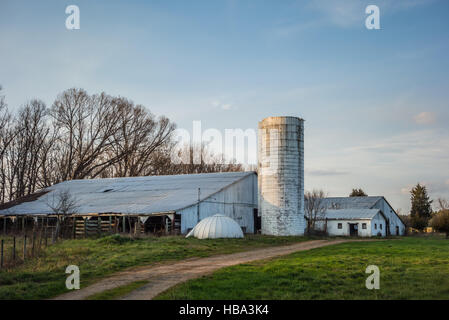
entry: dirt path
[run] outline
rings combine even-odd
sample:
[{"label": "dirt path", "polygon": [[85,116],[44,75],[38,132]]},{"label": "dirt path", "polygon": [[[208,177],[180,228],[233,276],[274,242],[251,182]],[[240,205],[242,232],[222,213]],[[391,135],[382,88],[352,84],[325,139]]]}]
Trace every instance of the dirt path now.
[{"label": "dirt path", "polygon": [[197,277],[209,274],[221,268],[249,262],[257,260],[267,259],[289,254],[294,252],[307,250],[341,243],[351,241],[349,240],[313,240],[285,246],[272,247],[243,252],[202,258],[189,259],[174,263],[140,268],[117,273],[94,284],[80,290],[72,291],[54,298],[60,300],[78,300],[85,299],[90,296],[104,291],[129,284],[136,281],[145,280],[149,280],[149,283],[125,296],[123,299],[142,300],[149,300],[166,290],[175,285]]}]

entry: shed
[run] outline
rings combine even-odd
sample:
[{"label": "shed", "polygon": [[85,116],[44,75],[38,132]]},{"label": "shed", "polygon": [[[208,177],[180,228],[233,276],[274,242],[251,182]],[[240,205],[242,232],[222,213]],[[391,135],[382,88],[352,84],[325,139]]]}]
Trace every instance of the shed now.
[{"label": "shed", "polygon": [[362,237],[381,236],[386,236],[386,223],[387,221],[384,215],[380,209],[328,209],[322,216],[317,219],[316,226],[319,230],[325,231],[332,236],[358,236]]}]

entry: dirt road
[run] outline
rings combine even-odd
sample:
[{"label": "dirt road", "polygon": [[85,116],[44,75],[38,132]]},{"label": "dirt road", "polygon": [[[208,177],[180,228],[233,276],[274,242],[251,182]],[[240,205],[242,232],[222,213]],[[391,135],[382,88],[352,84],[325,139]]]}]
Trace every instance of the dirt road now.
[{"label": "dirt road", "polygon": [[211,273],[221,268],[236,265],[253,261],[271,258],[289,254],[294,252],[307,250],[342,243],[350,240],[313,240],[285,246],[272,247],[243,252],[209,257],[184,260],[176,263],[145,267],[117,273],[94,284],[80,290],[72,291],[54,298],[60,300],[78,300],[85,299],[94,294],[142,280],[149,280],[149,283],[125,296],[121,299],[145,300],[149,300],[171,287],[179,283]]}]

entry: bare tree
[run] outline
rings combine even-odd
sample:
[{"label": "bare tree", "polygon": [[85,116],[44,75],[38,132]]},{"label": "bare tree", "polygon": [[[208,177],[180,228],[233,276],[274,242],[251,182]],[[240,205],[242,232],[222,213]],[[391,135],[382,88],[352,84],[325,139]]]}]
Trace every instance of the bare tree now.
[{"label": "bare tree", "polygon": [[324,199],[326,198],[326,193],[322,190],[314,190],[305,192],[305,213],[307,218],[308,224],[307,229],[309,233],[315,230],[316,226],[316,222],[324,217],[326,209],[327,209],[324,203]]},{"label": "bare tree", "polygon": [[[236,172],[244,170],[243,166],[234,160],[228,161],[223,154],[216,154],[204,143],[201,145],[186,145],[181,147],[177,146],[173,146],[172,153],[165,155],[166,163],[163,174],[189,174],[202,173],[225,172]],[[172,162],[170,158],[173,154],[174,151],[178,159],[183,159],[183,163],[177,164]]]},{"label": "bare tree", "polygon": [[51,109],[50,115],[52,116],[59,131],[58,141],[60,146],[60,152],[59,156],[60,160],[59,172],[61,180],[93,178],[99,175],[110,166],[120,160],[121,155],[111,158],[107,157],[106,153],[111,147],[114,142],[114,135],[118,132],[119,128],[120,114],[113,102],[113,98],[103,93],[97,95],[89,96],[86,91],[79,89],[69,89],[58,96]]},{"label": "bare tree", "polygon": [[[11,127],[12,127],[12,116],[8,111],[4,96],[0,94],[0,203],[4,202],[7,196],[7,164],[5,156],[8,148],[10,144],[14,137]],[[2,89],[0,85],[0,93]]]},{"label": "bare tree", "polygon": [[52,194],[47,197],[47,205],[53,212],[57,216],[57,221],[55,233],[55,237],[59,237],[61,227],[61,223],[64,218],[68,215],[75,214],[79,207],[77,204],[77,199],[71,194],[69,190],[61,190],[50,193]]},{"label": "bare tree", "polygon": [[169,119],[163,116],[157,119],[141,105],[134,106],[132,102],[123,98],[118,98],[114,100],[120,115],[119,129],[113,137],[114,143],[108,153],[108,157],[114,159],[119,159],[113,166],[111,175],[120,177],[149,175],[153,173],[155,165],[153,162],[156,153],[164,152],[166,146],[170,143],[175,126]]},{"label": "bare tree", "polygon": [[438,204],[438,209],[441,210],[449,210],[449,201],[445,199],[441,198],[440,198],[437,200]]}]

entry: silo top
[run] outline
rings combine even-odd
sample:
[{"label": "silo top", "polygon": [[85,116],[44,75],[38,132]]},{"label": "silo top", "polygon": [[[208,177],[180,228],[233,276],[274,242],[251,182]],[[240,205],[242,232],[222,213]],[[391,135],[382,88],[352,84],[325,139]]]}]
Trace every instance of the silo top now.
[{"label": "silo top", "polygon": [[304,119],[298,117],[288,116],[277,116],[275,117],[268,117],[259,122],[258,127],[260,128],[264,128],[268,126],[279,125],[299,125],[303,123]]}]

